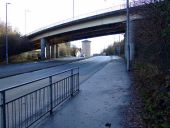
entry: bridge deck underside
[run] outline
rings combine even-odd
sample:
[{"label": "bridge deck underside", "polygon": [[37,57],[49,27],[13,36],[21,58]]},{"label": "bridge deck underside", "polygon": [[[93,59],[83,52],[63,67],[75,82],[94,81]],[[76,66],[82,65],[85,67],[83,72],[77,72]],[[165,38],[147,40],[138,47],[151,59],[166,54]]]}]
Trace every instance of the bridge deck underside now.
[{"label": "bridge deck underside", "polygon": [[[58,44],[64,42],[74,41],[76,40],[90,38],[102,36],[115,34],[124,33],[125,31],[125,26],[126,24],[121,22],[121,23],[108,24],[106,25],[91,27],[87,28],[74,31],[64,33],[51,36],[50,36],[46,38],[49,43]],[[34,47],[35,49],[39,49],[40,47],[40,41],[34,41]]]}]

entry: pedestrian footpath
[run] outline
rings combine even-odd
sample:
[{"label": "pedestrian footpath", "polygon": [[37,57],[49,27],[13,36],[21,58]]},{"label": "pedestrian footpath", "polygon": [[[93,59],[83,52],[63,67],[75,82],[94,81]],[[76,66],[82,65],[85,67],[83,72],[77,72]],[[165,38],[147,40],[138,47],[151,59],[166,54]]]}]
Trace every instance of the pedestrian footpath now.
[{"label": "pedestrian footpath", "polygon": [[102,69],[95,74],[90,78],[80,85],[80,93],[77,95],[72,99],[65,103],[51,115],[49,116],[39,124],[35,127],[38,128],[122,128],[122,121],[123,117],[121,112],[122,108],[126,107],[129,101],[129,88],[131,84],[129,76],[125,68],[125,64],[123,59],[115,59],[117,60],[113,60],[109,63]]}]

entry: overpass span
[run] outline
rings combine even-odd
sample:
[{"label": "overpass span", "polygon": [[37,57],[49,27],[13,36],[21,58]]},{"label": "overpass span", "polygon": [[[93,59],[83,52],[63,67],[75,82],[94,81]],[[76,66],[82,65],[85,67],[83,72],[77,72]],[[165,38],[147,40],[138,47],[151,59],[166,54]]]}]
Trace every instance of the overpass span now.
[{"label": "overpass span", "polygon": [[[45,48],[46,46],[46,51],[47,58],[50,58],[50,53],[55,54],[54,56],[52,55],[52,57],[56,57],[56,50],[55,49],[58,48],[54,45],[61,43],[65,43],[71,41],[88,38],[96,37],[101,36],[114,34],[125,33],[126,27],[126,12],[125,5],[121,5],[119,9],[114,10],[96,15],[89,16],[84,18],[80,18],[59,24],[44,28],[38,31],[32,33],[27,36],[30,40],[34,42],[35,48],[41,48],[42,53],[40,57],[44,58],[45,53]],[[131,20],[137,19],[138,16],[134,15],[132,17],[131,15]],[[52,51],[53,49],[55,50],[54,51],[49,52],[51,46]],[[136,9],[136,7],[134,7],[130,9]]]}]

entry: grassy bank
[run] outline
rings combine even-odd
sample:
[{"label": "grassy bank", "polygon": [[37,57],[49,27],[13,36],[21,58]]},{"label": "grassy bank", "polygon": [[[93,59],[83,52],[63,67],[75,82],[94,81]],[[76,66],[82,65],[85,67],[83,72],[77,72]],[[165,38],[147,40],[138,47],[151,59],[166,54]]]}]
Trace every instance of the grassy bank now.
[{"label": "grassy bank", "polygon": [[143,109],[140,115],[142,118],[144,123],[147,128],[170,128],[170,75],[166,75],[160,71],[156,65],[148,63],[144,63],[139,61],[136,61],[134,64],[134,74],[135,84],[140,97],[142,99],[143,105],[144,105],[142,109]]}]

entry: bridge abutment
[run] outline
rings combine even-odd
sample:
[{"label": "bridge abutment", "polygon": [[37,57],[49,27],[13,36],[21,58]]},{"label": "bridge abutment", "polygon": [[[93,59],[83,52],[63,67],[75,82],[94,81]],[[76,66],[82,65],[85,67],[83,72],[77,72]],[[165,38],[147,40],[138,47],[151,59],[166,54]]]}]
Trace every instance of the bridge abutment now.
[{"label": "bridge abutment", "polygon": [[134,52],[135,52],[134,48],[135,40],[134,36],[135,22],[133,21],[131,21],[129,25],[129,29],[130,27],[129,31],[130,37],[129,36],[130,48],[130,61],[132,62],[134,59]]},{"label": "bridge abutment", "polygon": [[135,26],[135,22],[130,20],[129,25],[129,47],[128,45],[126,33],[128,32],[126,30],[125,37],[125,57],[126,61],[128,61],[128,57],[129,57],[130,63],[130,68],[132,63],[132,62],[134,59],[135,49],[134,48],[135,40],[134,35],[135,37],[134,32]]}]

